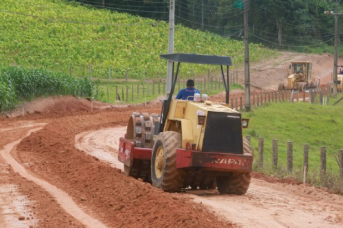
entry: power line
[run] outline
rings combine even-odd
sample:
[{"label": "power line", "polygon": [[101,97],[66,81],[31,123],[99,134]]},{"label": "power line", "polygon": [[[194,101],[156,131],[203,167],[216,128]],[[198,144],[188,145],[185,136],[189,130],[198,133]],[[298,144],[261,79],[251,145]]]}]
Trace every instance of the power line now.
[{"label": "power line", "polygon": [[[243,27],[243,25],[229,26],[219,26],[205,25],[204,23],[204,26],[214,28],[232,28]],[[177,18],[181,19],[185,21],[190,22],[197,25],[201,25],[203,24],[194,21],[183,18],[184,17],[174,16]]]},{"label": "power line", "polygon": [[311,47],[320,46],[322,44],[327,43],[333,40],[333,38],[329,39],[325,41],[321,41],[321,43],[320,44],[306,45],[301,45],[297,46],[293,45],[280,44],[269,40],[263,38],[255,35],[256,34],[252,34],[252,36],[256,37],[258,39],[262,40],[266,42],[280,46],[289,47]]}]

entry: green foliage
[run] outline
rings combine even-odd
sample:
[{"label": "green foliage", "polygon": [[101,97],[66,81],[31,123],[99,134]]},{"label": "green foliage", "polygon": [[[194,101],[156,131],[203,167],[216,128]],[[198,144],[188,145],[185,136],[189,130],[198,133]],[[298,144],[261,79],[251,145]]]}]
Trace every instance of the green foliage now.
[{"label": "green foliage", "polygon": [[[0,2],[1,9],[9,12],[0,12],[0,61],[3,66],[16,65],[33,68],[45,68],[57,72],[69,73],[71,68],[72,76],[89,77],[90,66],[93,78],[108,78],[108,68],[112,68],[112,78],[124,78],[128,68],[129,77],[139,79],[143,78],[143,68],[146,73],[146,78],[156,78],[160,72],[165,76],[166,68],[166,62],[160,59],[158,55],[167,53],[168,35],[168,23],[110,11],[105,9],[98,9],[88,6],[82,6],[75,2],[68,2],[61,0],[9,0]],[[189,29],[177,24],[175,31],[175,52],[231,56],[235,67],[244,62],[244,46],[242,42],[223,37],[207,32]],[[255,61],[273,56],[276,51],[265,49],[261,44],[250,44],[250,61]],[[207,73],[208,66],[182,65],[183,72]]]},{"label": "green foliage", "polygon": [[86,97],[90,97],[96,93],[94,83],[90,82],[87,78],[79,79],[74,78],[69,75],[61,73],[55,73],[42,69],[30,69],[19,67],[8,67],[0,69],[1,74],[0,79],[0,111],[5,111],[12,108],[20,101],[25,100],[29,100],[35,97],[55,95],[73,95]]},{"label": "green foliage", "polygon": [[[332,99],[329,106],[316,105],[301,102],[297,103],[273,103],[269,105],[255,109],[248,113],[242,114],[250,119],[249,129],[245,131],[244,135],[251,135],[251,139],[252,147],[255,152],[255,158],[257,158],[258,148],[258,137],[264,137],[264,161],[266,170],[272,170],[272,140],[277,138],[278,142],[279,159],[278,170],[285,170],[287,166],[287,141],[293,141],[293,152],[294,170],[293,177],[296,177],[297,172],[302,173],[303,155],[303,150],[304,144],[309,144],[309,176],[317,170],[320,165],[320,147],[326,147],[327,155],[327,170],[338,175],[339,169],[335,158],[338,154],[339,150],[343,149],[342,144],[340,139],[343,138],[341,115],[343,111],[343,106],[332,106],[334,101]],[[278,173],[274,171],[270,172]]]},{"label": "green foliage", "polygon": [[6,110],[12,108],[13,108],[16,103],[16,95],[14,89],[9,85],[4,82],[0,81],[0,110]]}]

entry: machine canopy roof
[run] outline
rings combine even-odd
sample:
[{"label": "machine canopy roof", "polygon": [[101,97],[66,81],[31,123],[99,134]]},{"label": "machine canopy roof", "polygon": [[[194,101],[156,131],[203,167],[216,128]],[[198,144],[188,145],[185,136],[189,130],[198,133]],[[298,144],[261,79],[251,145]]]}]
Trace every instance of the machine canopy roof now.
[{"label": "machine canopy roof", "polygon": [[204,64],[221,65],[232,66],[232,62],[231,57],[227,56],[206,55],[189,54],[181,53],[175,53],[173,54],[164,54],[159,56],[163,59],[165,59],[174,62],[182,62],[198,64]]}]

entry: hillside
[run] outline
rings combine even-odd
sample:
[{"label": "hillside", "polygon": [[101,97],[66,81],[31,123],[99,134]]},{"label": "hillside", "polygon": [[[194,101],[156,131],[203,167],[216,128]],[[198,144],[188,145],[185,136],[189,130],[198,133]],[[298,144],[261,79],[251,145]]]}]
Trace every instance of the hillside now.
[{"label": "hillside", "polygon": [[[18,65],[32,68],[37,67],[61,72],[70,72],[74,75],[80,76],[87,75],[91,64],[93,77],[107,77],[109,67],[116,77],[123,77],[130,67],[130,77],[137,78],[145,70],[147,77],[155,76],[166,70],[166,62],[159,59],[159,54],[167,53],[168,33],[168,23],[163,21],[157,21],[121,13],[112,12],[108,10],[96,9],[73,2],[68,2],[61,0],[9,0],[0,2],[0,32],[0,60],[2,65]],[[175,52],[231,56],[236,67],[242,63],[244,58],[243,42],[221,37],[210,33],[190,29],[177,25],[175,36]],[[274,50],[267,49],[258,44],[250,44],[250,58],[252,62],[263,58],[267,58],[275,54]],[[199,72],[206,69],[191,66],[186,73]]]}]

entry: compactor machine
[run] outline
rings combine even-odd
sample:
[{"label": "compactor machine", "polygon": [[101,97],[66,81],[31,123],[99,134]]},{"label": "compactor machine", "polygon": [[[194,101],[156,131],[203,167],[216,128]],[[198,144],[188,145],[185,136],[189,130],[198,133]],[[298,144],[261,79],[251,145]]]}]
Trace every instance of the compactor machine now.
[{"label": "compactor machine", "polygon": [[[142,179],[149,182],[154,186],[168,192],[179,191],[184,188],[201,189],[212,189],[216,187],[221,194],[245,194],[250,184],[253,156],[249,141],[243,137],[243,129],[248,127],[249,120],[242,118],[241,113],[228,107],[229,95],[229,68],[232,64],[231,57],[188,54],[179,53],[162,55],[159,57],[173,62],[173,75],[172,87],[167,99],[163,101],[161,115],[134,112],[129,119],[125,136],[120,139],[118,159],[124,164],[124,171],[126,175]],[[226,104],[217,104],[207,100],[194,101],[173,99],[173,95],[181,63],[206,64],[220,65],[224,87],[226,91]],[[227,66],[226,79],[223,66]],[[176,74],[174,68],[177,62]]]}]

